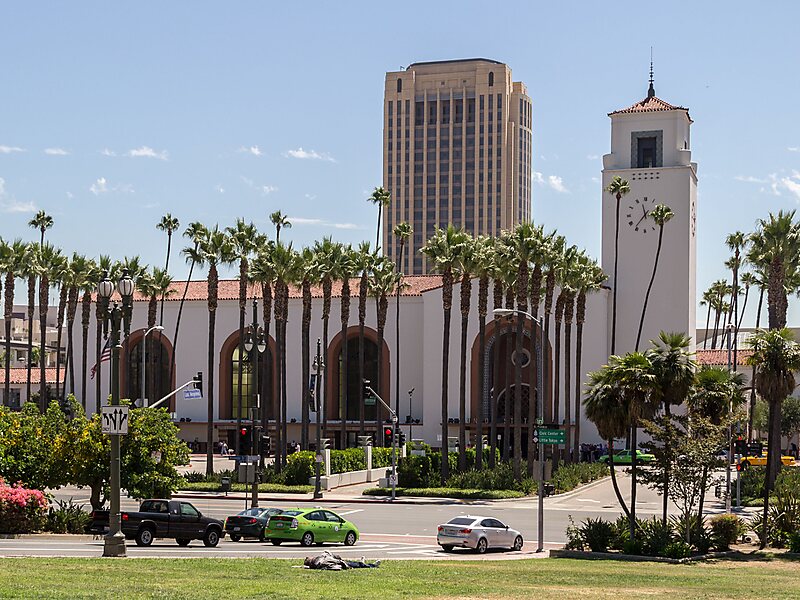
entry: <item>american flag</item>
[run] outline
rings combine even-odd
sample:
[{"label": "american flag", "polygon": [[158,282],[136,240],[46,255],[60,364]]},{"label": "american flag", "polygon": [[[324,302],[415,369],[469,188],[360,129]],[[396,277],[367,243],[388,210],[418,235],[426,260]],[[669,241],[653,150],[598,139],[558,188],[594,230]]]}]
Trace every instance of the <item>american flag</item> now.
[{"label": "american flag", "polygon": [[[105,344],[101,353],[100,364],[101,364],[110,360],[112,352],[111,351],[111,340],[112,339],[108,338]],[[95,364],[91,369],[91,379],[94,379],[98,366],[96,362]]]}]

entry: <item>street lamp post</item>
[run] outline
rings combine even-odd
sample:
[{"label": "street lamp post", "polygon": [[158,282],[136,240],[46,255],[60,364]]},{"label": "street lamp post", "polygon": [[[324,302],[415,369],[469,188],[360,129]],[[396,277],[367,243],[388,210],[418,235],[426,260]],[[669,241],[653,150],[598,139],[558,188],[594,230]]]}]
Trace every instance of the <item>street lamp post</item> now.
[{"label": "street lamp post", "polygon": [[142,345],[142,364],[141,387],[142,407],[147,406],[146,381],[146,341],[149,334],[154,331],[161,331],[165,328],[159,324],[145,331],[143,338]]},{"label": "street lamp post", "polygon": [[[111,308],[104,316],[106,321],[111,321],[111,332],[112,362],[111,369],[111,406],[119,406],[119,369],[120,327],[124,319],[126,338],[129,331],[130,319],[125,317],[130,314],[129,309],[132,302],[134,283],[125,268],[122,277],[118,283],[117,289],[122,297],[122,308],[115,302]],[[104,539],[104,550],[103,555],[107,557],[118,557],[126,555],[125,539],[121,531],[120,488],[120,434],[111,434],[111,461],[110,484],[111,490],[109,524],[109,532]],[[97,289],[98,297],[108,299],[113,295],[114,287],[106,272]]]},{"label": "street lamp post", "polygon": [[321,438],[320,415],[321,411],[320,398],[321,396],[320,381],[325,368],[324,360],[321,355],[321,340],[318,338],[317,342],[316,353],[312,366],[315,373],[315,383],[313,393],[315,403],[316,423],[316,448],[315,469],[315,489],[313,498],[316,499],[322,498],[321,485],[321,464],[320,459],[321,451]]},{"label": "street lamp post", "polygon": [[[246,350],[250,355],[250,360],[253,371],[253,407],[251,407],[251,458],[258,452],[260,435],[257,437],[256,429],[257,413],[260,408],[259,377],[259,370],[260,356],[265,352],[267,347],[263,329],[258,324],[257,300],[253,298],[253,322],[247,333],[244,345]],[[254,466],[254,474],[252,486],[252,499],[251,506],[256,508],[259,504],[258,494],[260,457]]]},{"label": "street lamp post", "polygon": [[[544,370],[543,365],[544,343],[544,328],[541,320],[527,312],[519,310],[497,308],[492,313],[497,316],[508,316],[515,315],[528,318],[539,326],[539,333],[538,346],[536,354],[537,362],[537,425],[543,423],[544,407]],[[544,444],[540,435],[538,446],[539,472],[537,489],[538,503],[538,543],[537,552],[543,552],[544,546]],[[529,443],[533,443],[533,436],[529,434]]]}]

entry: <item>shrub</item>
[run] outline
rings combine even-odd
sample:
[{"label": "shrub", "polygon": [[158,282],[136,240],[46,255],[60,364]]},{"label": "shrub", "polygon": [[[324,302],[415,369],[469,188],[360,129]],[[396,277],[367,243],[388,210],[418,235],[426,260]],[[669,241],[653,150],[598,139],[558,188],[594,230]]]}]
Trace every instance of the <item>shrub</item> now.
[{"label": "shrub", "polygon": [[330,452],[331,468],[331,473],[335,474],[362,470],[366,469],[366,456],[363,448],[349,448],[342,450],[333,450]]},{"label": "shrub", "polygon": [[207,477],[212,477],[216,475],[216,473],[211,476],[206,475],[205,473],[195,472],[188,472],[183,475],[184,480],[189,483],[195,483],[207,481]]},{"label": "shrub", "polygon": [[[767,544],[778,548],[786,546],[791,536],[800,531],[800,490],[794,490],[783,484],[779,489],[776,485],[776,496],[772,500],[767,513]],[[763,532],[763,516],[760,511],[750,520],[750,527],[761,540]]]},{"label": "shrub", "polygon": [[735,544],[739,537],[743,533],[744,525],[743,521],[736,515],[719,514],[710,519],[709,523],[713,545],[714,548],[721,551],[729,550],[731,545]]},{"label": "shrub", "polygon": [[652,519],[643,521],[639,523],[638,536],[637,541],[641,541],[643,554],[650,556],[663,556],[666,548],[674,539],[672,528],[668,523],[666,525],[660,518],[654,517]]},{"label": "shrub", "polygon": [[800,532],[796,532],[789,537],[789,551],[793,553],[800,553]]},{"label": "shrub", "polygon": [[599,518],[595,519],[587,518],[583,523],[579,530],[582,541],[594,552],[606,552],[610,545],[616,534],[614,524]]},{"label": "shrub", "polygon": [[582,551],[584,548],[584,539],[580,529],[574,522],[572,515],[568,515],[569,524],[566,530],[567,542],[564,549]]},{"label": "shrub", "polygon": [[284,482],[288,485],[307,485],[310,479],[314,474],[315,453],[309,451],[299,451],[288,456],[287,463],[283,470],[283,474]]},{"label": "shrub", "polygon": [[741,497],[744,499],[753,498],[763,498],[763,489],[765,478],[765,467],[750,467],[738,473]]},{"label": "shrub", "polygon": [[643,542],[640,537],[633,540],[627,539],[623,544],[622,551],[624,554],[635,555],[640,556],[644,554],[644,549]]},{"label": "shrub", "polygon": [[664,548],[663,556],[668,558],[679,559],[691,556],[692,550],[691,546],[681,539],[670,543]]},{"label": "shrub", "polygon": [[4,480],[0,477],[0,533],[27,533],[41,530],[46,523],[47,500],[41,490],[28,489],[18,484],[11,486],[7,485]]},{"label": "shrub", "polygon": [[[523,493],[515,490],[492,490],[460,489],[436,487],[424,488],[408,488],[398,487],[394,490],[397,496],[436,497],[440,497],[464,499],[510,499],[523,497]],[[363,495],[376,496],[387,496],[391,495],[391,488],[377,488],[368,488],[363,491]]]},{"label": "shrub", "polygon": [[555,487],[556,493],[561,493],[569,491],[581,485],[595,480],[608,475],[609,471],[608,466],[604,463],[583,463],[567,464],[562,462],[558,464],[555,471],[552,476],[551,482]]},{"label": "shrub", "polygon": [[64,533],[77,534],[84,533],[91,519],[90,514],[84,510],[83,505],[75,504],[70,499],[66,501],[56,500],[57,509],[51,504],[47,516],[45,530],[55,533]]},{"label": "shrub", "polygon": [[[372,465],[373,469],[389,467],[391,464],[392,448],[373,447],[372,454]],[[399,448],[398,451],[398,465],[400,461],[399,455]]]},{"label": "shrub", "polygon": [[497,463],[494,469],[470,470],[452,475],[447,482],[447,487],[467,489],[500,490],[514,490],[529,494],[535,489],[535,481],[525,476],[521,481],[515,480],[512,466],[507,463]]}]

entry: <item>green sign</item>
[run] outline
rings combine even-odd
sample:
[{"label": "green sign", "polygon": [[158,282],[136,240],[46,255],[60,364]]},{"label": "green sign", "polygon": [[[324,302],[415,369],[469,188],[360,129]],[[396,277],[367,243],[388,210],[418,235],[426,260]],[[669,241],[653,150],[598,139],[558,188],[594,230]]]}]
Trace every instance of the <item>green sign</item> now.
[{"label": "green sign", "polygon": [[533,443],[554,444],[564,444],[566,441],[566,433],[564,429],[540,428],[534,429],[533,438]]},{"label": "green sign", "polygon": [[376,405],[376,398],[373,396],[368,396],[364,398],[364,405],[367,406],[372,406]]}]

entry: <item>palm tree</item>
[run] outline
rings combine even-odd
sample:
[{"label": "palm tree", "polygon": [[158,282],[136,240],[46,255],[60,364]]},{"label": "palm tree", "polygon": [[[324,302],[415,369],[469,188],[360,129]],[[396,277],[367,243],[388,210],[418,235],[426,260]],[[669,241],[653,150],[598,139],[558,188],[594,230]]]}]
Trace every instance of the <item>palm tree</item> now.
[{"label": "palm tree", "polygon": [[79,289],[83,294],[81,300],[82,355],[82,369],[81,400],[84,411],[87,411],[87,380],[86,380],[88,361],[88,335],[91,318],[92,292],[95,290],[100,278],[101,272],[94,260],[90,260],[87,266],[87,272],[86,277]]},{"label": "palm tree", "polygon": [[612,356],[615,352],[616,332],[617,302],[618,280],[619,233],[620,209],[620,200],[631,191],[628,182],[619,176],[614,176],[611,182],[606,189],[608,193],[615,197],[616,201],[615,218],[615,230],[614,261],[613,284],[612,314],[611,349],[610,349]]},{"label": "palm tree", "polygon": [[[655,386],[663,404],[665,415],[670,416],[672,405],[679,406],[687,399],[692,387],[696,365],[692,357],[693,353],[689,349],[691,339],[685,333],[666,333],[661,331],[658,340],[650,341],[654,346],[645,353],[651,362],[655,379]],[[666,525],[669,491],[670,471],[668,462],[664,467],[664,478],[662,492],[662,520]]]},{"label": "palm tree", "polygon": [[[354,255],[356,273],[360,271],[358,315],[359,325],[359,335],[358,342],[359,362],[358,367],[359,381],[363,382],[364,378],[364,330],[366,317],[368,289],[368,278],[375,264],[376,257],[370,250],[369,242],[362,242],[358,248]],[[364,399],[362,396],[359,401],[359,435],[364,435],[364,416],[365,410]]]},{"label": "palm tree", "polygon": [[189,224],[183,234],[183,236],[191,240],[192,245],[183,249],[182,253],[187,261],[190,265],[189,271],[178,309],[173,340],[173,349],[170,366],[168,381],[172,381],[172,377],[175,367],[175,359],[177,352],[179,331],[184,305],[195,265],[195,261],[192,257],[198,252],[200,239],[207,235],[208,229],[201,223],[196,221]]},{"label": "palm tree", "polygon": [[34,326],[33,322],[35,309],[38,262],[40,246],[31,243],[27,245],[24,260],[22,266],[21,275],[27,279],[27,319],[28,323],[27,342],[27,355],[26,400],[31,401],[31,374],[33,362],[33,338]]},{"label": "palm tree", "polygon": [[733,289],[732,293],[733,301],[733,322],[735,331],[733,351],[734,353],[734,369],[737,364],[739,308],[738,299],[740,293],[739,288],[739,270],[741,266],[742,258],[741,253],[746,247],[748,238],[742,231],[736,231],[726,237],[725,243],[734,254],[732,258],[732,273]]},{"label": "palm tree", "polygon": [[473,273],[478,268],[475,253],[476,247],[475,240],[467,233],[462,247],[459,260],[459,265],[461,273],[460,288],[461,333],[460,348],[459,395],[459,440],[458,469],[463,472],[467,469],[466,447],[467,443],[466,434],[466,376],[467,354],[467,338],[469,315],[471,309],[472,281]]},{"label": "palm tree", "polygon": [[400,415],[400,298],[402,285],[403,271],[403,263],[404,251],[408,241],[414,231],[407,222],[401,222],[394,227],[392,233],[399,242],[398,261],[396,267],[397,272],[400,278],[399,283],[396,287],[395,342],[395,409],[397,414]]},{"label": "palm tree", "polygon": [[297,267],[301,282],[302,298],[303,302],[302,317],[301,351],[302,355],[302,376],[301,389],[303,394],[302,409],[301,446],[304,450],[308,449],[309,440],[310,418],[309,408],[311,404],[308,383],[310,379],[310,327],[312,312],[312,285],[318,284],[317,265],[313,250],[305,247],[298,256]]},{"label": "palm tree", "polygon": [[[269,340],[273,301],[272,283],[274,279],[274,271],[272,267],[272,251],[274,244],[261,238],[260,244],[256,251],[256,256],[251,262],[249,268],[249,279],[254,283],[260,285],[262,296],[262,311],[264,335],[265,340]],[[259,380],[262,396],[261,424],[263,434],[267,436],[268,428],[268,419],[271,411],[274,415],[273,380],[274,375],[273,368],[273,360],[267,360],[267,367],[269,376]]]},{"label": "palm tree", "polygon": [[[476,443],[476,468],[480,471],[483,467],[483,443],[484,421],[486,417],[484,409],[485,397],[485,381],[484,366],[486,359],[486,319],[488,312],[488,303],[489,281],[494,268],[494,238],[486,236],[480,236],[475,239],[474,248],[475,273],[479,278],[478,294],[479,339],[478,376],[478,385],[479,393],[477,410]],[[490,455],[489,464],[493,466],[494,457]],[[494,445],[492,442],[491,446],[493,454]]]},{"label": "palm tree", "polygon": [[[767,331],[760,330],[750,339],[753,352],[749,359],[750,364],[755,364],[758,368],[754,385],[758,392],[769,404],[769,423],[766,477],[764,487],[764,504],[763,521],[766,528],[770,491],[772,490],[780,468],[781,409],[783,400],[793,392],[796,386],[794,372],[800,369],[800,346],[794,341],[792,333],[787,328],[771,329]],[[762,549],[766,542],[766,531],[760,536]],[[777,322],[781,317],[779,307],[774,317]]]},{"label": "palm tree", "polygon": [[45,412],[49,403],[47,392],[46,364],[47,354],[46,338],[47,332],[47,317],[49,306],[50,278],[59,272],[63,263],[63,258],[59,250],[49,243],[40,247],[37,263],[37,270],[39,278],[39,305],[40,353],[40,389],[39,404],[41,413]]},{"label": "palm tree", "polygon": [[[61,345],[64,321],[66,313],[69,289],[69,260],[65,257],[63,257],[53,268],[51,280],[51,284],[59,288],[59,301],[57,307],[57,319],[56,323],[57,331],[56,356],[56,375],[55,394],[56,398],[61,398]],[[66,367],[65,369],[65,380],[66,378]]]},{"label": "palm tree", "polygon": [[0,264],[0,272],[5,273],[5,296],[4,313],[5,335],[5,378],[4,397],[8,405],[10,401],[10,377],[11,355],[11,327],[12,321],[16,278],[24,272],[24,267],[27,254],[27,244],[16,238],[13,242],[0,244],[0,253],[2,257]]},{"label": "palm tree", "polygon": [[579,285],[581,254],[576,251],[573,258],[567,264],[562,277],[562,286],[566,293],[563,305],[564,339],[564,421],[567,425],[565,451],[567,462],[578,461],[580,455],[571,453],[572,419],[572,407],[571,392],[572,388],[571,353],[572,326],[578,285]]},{"label": "palm tree", "polygon": [[751,287],[758,286],[759,281],[755,274],[750,272],[746,272],[741,275],[741,283],[745,286],[744,298],[741,311],[739,311],[739,317],[736,325],[737,333],[741,326],[745,313],[749,295],[749,291]]},{"label": "palm tree", "polygon": [[712,349],[716,349],[717,338],[720,327],[721,316],[727,313],[729,304],[725,300],[731,289],[726,280],[717,280],[711,285],[712,294],[711,299],[712,307],[715,312],[715,319],[712,340]]},{"label": "palm tree", "polygon": [[381,225],[382,209],[385,207],[389,207],[391,200],[391,193],[382,187],[375,187],[367,201],[378,206],[376,237],[376,253],[380,251],[380,241]]},{"label": "palm tree", "polygon": [[271,222],[276,228],[276,243],[280,243],[280,233],[281,229],[291,229],[292,225],[286,216],[282,214],[283,213],[279,210],[270,214],[269,218]]},{"label": "palm tree", "polygon": [[[172,278],[167,271],[153,266],[152,272],[149,276],[151,288],[149,298],[147,328],[150,329],[160,322],[157,318],[157,305],[159,297],[162,301],[176,293],[176,291],[172,286]],[[162,387],[162,379],[160,374],[162,371],[163,344],[162,346],[159,330],[158,347],[157,369],[150,369],[149,371],[152,381],[151,385],[152,391],[156,400],[160,398],[164,395],[165,391]],[[143,340],[142,351],[146,353],[146,340]],[[143,391],[143,397],[147,398],[146,387]],[[171,380],[168,380],[167,385],[171,385]],[[160,375],[156,378],[156,374]]]},{"label": "palm tree", "polygon": [[710,288],[703,293],[702,298],[700,302],[700,306],[707,306],[707,318],[704,337],[703,342],[703,349],[706,349],[709,336],[709,332],[710,318],[713,301],[713,290]]},{"label": "palm tree", "polygon": [[334,276],[342,282],[341,295],[340,316],[342,344],[342,354],[340,382],[344,382],[341,388],[343,396],[340,401],[338,413],[341,420],[341,448],[345,449],[347,445],[347,435],[346,431],[347,421],[347,410],[349,403],[348,387],[347,383],[349,379],[348,360],[348,347],[347,330],[350,314],[350,279],[354,274],[356,267],[353,249],[350,245],[338,247],[336,252],[330,257],[333,262]]},{"label": "palm tree", "polygon": [[[381,390],[382,378],[383,350],[385,328],[388,310],[388,297],[395,291],[395,286],[399,284],[399,274],[395,271],[393,263],[387,256],[376,260],[373,276],[370,283],[370,292],[376,300],[376,322],[378,353],[377,359],[378,363],[376,389]],[[381,426],[381,419],[378,417],[378,430]],[[379,410],[378,415],[382,415]]]},{"label": "palm tree", "polygon": [[230,237],[215,224],[213,229],[200,231],[195,239],[195,248],[184,248],[184,253],[193,263],[203,267],[208,266],[207,285],[207,303],[209,316],[208,329],[207,369],[208,373],[207,400],[207,441],[206,472],[209,476],[213,471],[214,394],[215,390],[214,372],[215,358],[215,334],[216,312],[218,301],[218,266],[232,263],[236,259]]},{"label": "palm tree", "polygon": [[[549,331],[550,315],[553,309],[553,300],[556,283],[557,272],[563,263],[566,241],[564,237],[557,235],[553,232],[550,236],[550,241],[544,249],[543,265],[546,269],[544,299],[544,326],[545,348],[549,348]],[[550,394],[555,392],[558,384],[553,384],[550,391],[546,391],[544,401],[542,414],[547,422],[554,417],[553,412],[554,408],[550,401]],[[556,381],[558,381],[558,374],[556,374]]]},{"label": "palm tree", "polygon": [[[244,219],[238,218],[233,227],[227,227],[225,231],[231,242],[233,252],[239,263],[239,356],[243,357],[245,352],[244,345],[245,315],[249,277],[248,273],[249,267],[249,258],[255,250],[261,243],[261,236],[253,222],[246,223]],[[238,410],[236,412],[237,432],[241,427],[242,409],[243,405],[242,388],[243,369],[239,367],[237,375]],[[236,448],[237,456],[244,451],[240,446],[240,436],[236,435]]]},{"label": "palm tree", "polygon": [[581,369],[583,344],[583,325],[585,321],[586,309],[586,299],[588,294],[599,290],[607,277],[601,267],[593,259],[582,253],[581,258],[581,266],[578,276],[578,290],[575,315],[576,329],[575,389],[574,412],[575,427],[573,445],[574,456],[579,457],[581,414],[581,387],[583,374]]},{"label": "palm tree", "polygon": [[[326,364],[331,364],[329,355],[328,340],[328,334],[332,292],[332,280],[335,273],[335,263],[334,256],[339,250],[337,245],[333,243],[331,237],[326,237],[320,242],[316,242],[313,250],[314,252],[317,274],[320,279],[323,293],[323,308],[322,312],[323,328],[323,344]],[[327,408],[329,400],[327,390],[327,378],[322,385],[322,424],[323,436],[327,428]]]},{"label": "palm tree", "polygon": [[450,332],[453,286],[454,279],[458,274],[459,260],[467,238],[466,234],[461,230],[449,225],[446,229],[438,228],[421,250],[431,262],[435,270],[442,274],[442,300],[444,317],[443,326],[441,414],[441,484],[445,485],[449,474],[448,463],[448,388]]},{"label": "palm tree", "polygon": [[[66,275],[64,284],[68,289],[67,316],[67,360],[70,382],[70,393],[75,395],[74,343],[74,323],[76,316],[80,293],[85,286],[87,280],[91,273],[91,261],[84,256],[73,252]],[[65,385],[61,400],[65,403],[67,394]]]},{"label": "palm tree", "polygon": [[[561,330],[567,299],[570,293],[566,283],[569,279],[568,273],[571,264],[575,261],[577,254],[577,248],[573,246],[565,249],[559,257],[559,261],[554,269],[560,291],[556,301],[554,317],[555,333],[555,349],[553,393],[554,397],[553,406],[553,421],[557,423],[566,423],[566,405],[568,401],[565,397],[565,413],[563,419],[561,415],[560,389],[562,389],[561,382],[561,357],[562,337]],[[569,389],[569,381],[565,378],[564,389]],[[565,367],[568,362],[568,355],[565,361]]]},{"label": "palm tree", "polygon": [[45,232],[53,227],[54,222],[52,217],[46,214],[44,210],[39,210],[35,216],[28,222],[29,226],[40,231],[40,247],[44,248],[44,242]]},{"label": "palm tree", "polygon": [[644,300],[636,341],[635,350],[638,351],[649,298],[656,275],[662,246],[664,225],[674,217],[674,212],[667,206],[663,204],[659,204],[652,209],[649,215],[659,228],[658,240],[653,269]]},{"label": "palm tree", "polygon": [[[156,228],[160,231],[166,232],[168,237],[164,271],[168,274],[169,272],[169,265],[171,250],[171,241],[173,233],[180,227],[180,223],[178,219],[167,212],[156,225]],[[164,302],[164,298],[161,298],[161,304],[159,322],[163,324]]]},{"label": "palm tree", "polygon": [[489,264],[490,274],[493,284],[494,341],[493,352],[492,396],[490,400],[489,428],[490,432],[489,437],[490,448],[489,459],[489,468],[493,469],[495,465],[497,441],[499,391],[500,365],[500,351],[501,339],[506,337],[501,335],[502,317],[494,313],[494,311],[503,307],[504,283],[503,259],[504,255],[495,242],[496,238],[492,238],[494,247],[494,260]]}]

